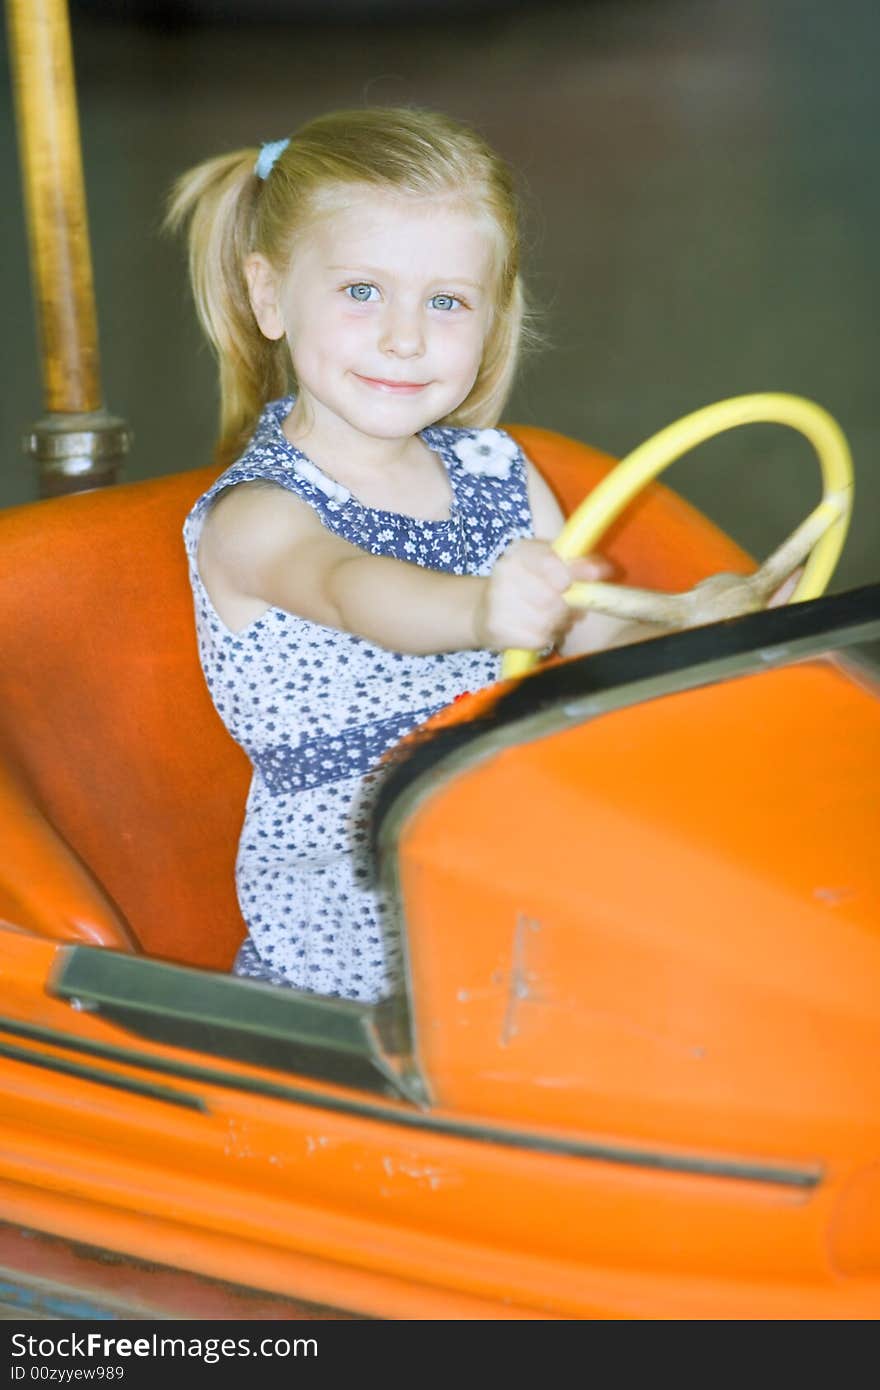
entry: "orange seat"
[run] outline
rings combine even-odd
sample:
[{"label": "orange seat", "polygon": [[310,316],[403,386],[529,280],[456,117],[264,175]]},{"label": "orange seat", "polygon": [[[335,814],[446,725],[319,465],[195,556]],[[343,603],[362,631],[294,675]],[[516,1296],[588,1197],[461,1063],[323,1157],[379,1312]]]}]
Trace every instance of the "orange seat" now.
[{"label": "orange seat", "polygon": [[[8,510],[0,515],[0,844],[0,916],[30,931],[62,939],[89,941],[210,968],[227,970],[244,933],[234,894],[234,863],[249,777],[248,759],[227,734],[214,710],[200,671],[181,531],[186,512],[216,474],[206,469]],[[749,559],[718,530],[664,487],[655,484],[618,521],[602,546],[633,585],[681,589],[719,568],[747,569]],[[613,464],[607,456],[550,432],[524,426],[513,430],[569,511]]]}]

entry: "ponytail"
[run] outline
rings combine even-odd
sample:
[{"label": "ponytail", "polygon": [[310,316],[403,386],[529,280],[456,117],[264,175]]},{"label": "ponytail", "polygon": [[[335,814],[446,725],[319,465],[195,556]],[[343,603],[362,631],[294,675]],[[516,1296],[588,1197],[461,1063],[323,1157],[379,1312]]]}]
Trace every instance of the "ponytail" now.
[{"label": "ponytail", "polygon": [[224,466],[233,460],[245,445],[267,400],[284,395],[288,387],[287,348],[284,340],[271,341],[262,335],[251,308],[243,265],[253,246],[254,205],[261,185],[253,171],[257,150],[248,149],[206,160],[176,180],[170,196],[165,226],[175,231],[189,222],[188,244],[190,277],[198,317],[218,359],[220,378],[220,435],[216,450],[217,461]]}]

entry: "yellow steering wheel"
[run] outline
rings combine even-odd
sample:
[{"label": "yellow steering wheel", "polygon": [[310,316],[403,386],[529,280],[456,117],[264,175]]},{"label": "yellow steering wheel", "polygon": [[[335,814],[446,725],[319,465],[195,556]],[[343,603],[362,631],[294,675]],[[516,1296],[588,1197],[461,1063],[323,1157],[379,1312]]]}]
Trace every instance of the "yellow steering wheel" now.
[{"label": "yellow steering wheel", "polygon": [[[830,414],[812,401],[785,393],[760,393],[731,398],[696,411],[664,429],[637,448],[595,487],[568,520],[552,547],[566,561],[589,552],[633,497],[684,453],[717,434],[742,424],[770,422],[788,425],[800,431],[816,449],[823,479],[823,498],[817,507],[752,576],[715,575],[682,594],[667,594],[604,583],[574,583],[564,596],[572,606],[587,607],[615,616],[673,627],[689,627],[762,609],[783,581],[806,559],[807,563],[789,602],[811,599],[823,593],[842,550],[852,509],[853,477],[850,451],[843,432]],[[537,652],[508,648],[501,663],[504,678],[523,674],[537,663]]]}]

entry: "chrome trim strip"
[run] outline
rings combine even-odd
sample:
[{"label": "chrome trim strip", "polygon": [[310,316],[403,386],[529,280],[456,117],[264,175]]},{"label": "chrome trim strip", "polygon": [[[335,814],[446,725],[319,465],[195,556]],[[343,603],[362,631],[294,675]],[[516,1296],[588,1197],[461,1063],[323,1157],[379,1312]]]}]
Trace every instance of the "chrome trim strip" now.
[{"label": "chrome trim strip", "polygon": [[[24,1063],[87,1081],[136,1094],[145,1098],[204,1113],[208,1113],[208,1107],[202,1098],[153,1083],[128,1078],[69,1060],[0,1042],[0,1057]],[[56,1038],[44,1038],[40,1040],[67,1046],[61,1034]],[[112,1060],[126,1060],[121,1057]]]},{"label": "chrome trim strip", "polygon": [[[822,1181],[823,1167],[816,1162],[776,1163],[726,1157],[671,1153],[625,1144],[571,1140],[529,1131],[518,1131],[463,1121],[454,1121],[368,1101],[352,1101],[262,1079],[164,1059],[113,1045],[87,1041],[56,1030],[0,1017],[0,1031],[184,1079],[304,1105],[369,1120],[490,1145],[666,1172],[726,1178],[811,1191]],[[196,1108],[207,1111],[209,1106],[201,1101]],[[0,1051],[9,1052],[9,1045],[0,1044]]]}]

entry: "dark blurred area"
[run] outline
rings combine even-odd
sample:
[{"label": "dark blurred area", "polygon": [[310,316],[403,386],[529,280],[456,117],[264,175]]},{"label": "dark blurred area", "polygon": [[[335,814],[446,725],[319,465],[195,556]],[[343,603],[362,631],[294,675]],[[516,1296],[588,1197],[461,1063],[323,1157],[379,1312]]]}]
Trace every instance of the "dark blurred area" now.
[{"label": "dark blurred area", "polygon": [[[316,22],[330,25],[349,22],[367,25],[390,20],[411,24],[456,16],[464,17],[528,7],[537,8],[542,0],[70,0],[71,13],[81,14],[112,22],[137,22],[146,26],[163,27],[199,24],[234,24]],[[544,4],[567,3],[578,5],[581,0],[544,0]]]},{"label": "dark blurred area", "polygon": [[[880,191],[875,171],[880,96],[871,58],[880,48],[877,0],[754,0],[468,0],[325,0],[74,0],[71,8],[107,405],[130,422],[137,438],[126,476],[145,477],[209,461],[217,406],[213,362],[200,341],[188,295],[183,249],[159,233],[167,187],[179,172],[210,154],[279,137],[323,110],[366,104],[413,104],[439,108],[476,125],[520,173],[526,224],[526,276],[550,345],[526,362],[504,418],[554,428],[621,455],[679,416],[715,400],[748,391],[786,390],[816,399],[839,419],[854,449],[858,494],[852,532],[833,588],[880,579],[880,471],[877,466],[876,311],[880,290],[876,253]],[[819,490],[810,447],[785,430],[767,426],[732,433],[674,465],[666,479],[756,554],[769,551],[814,503]],[[36,489],[17,442],[41,405],[8,77],[4,70],[2,162],[2,474],[0,505],[29,500]]]}]

